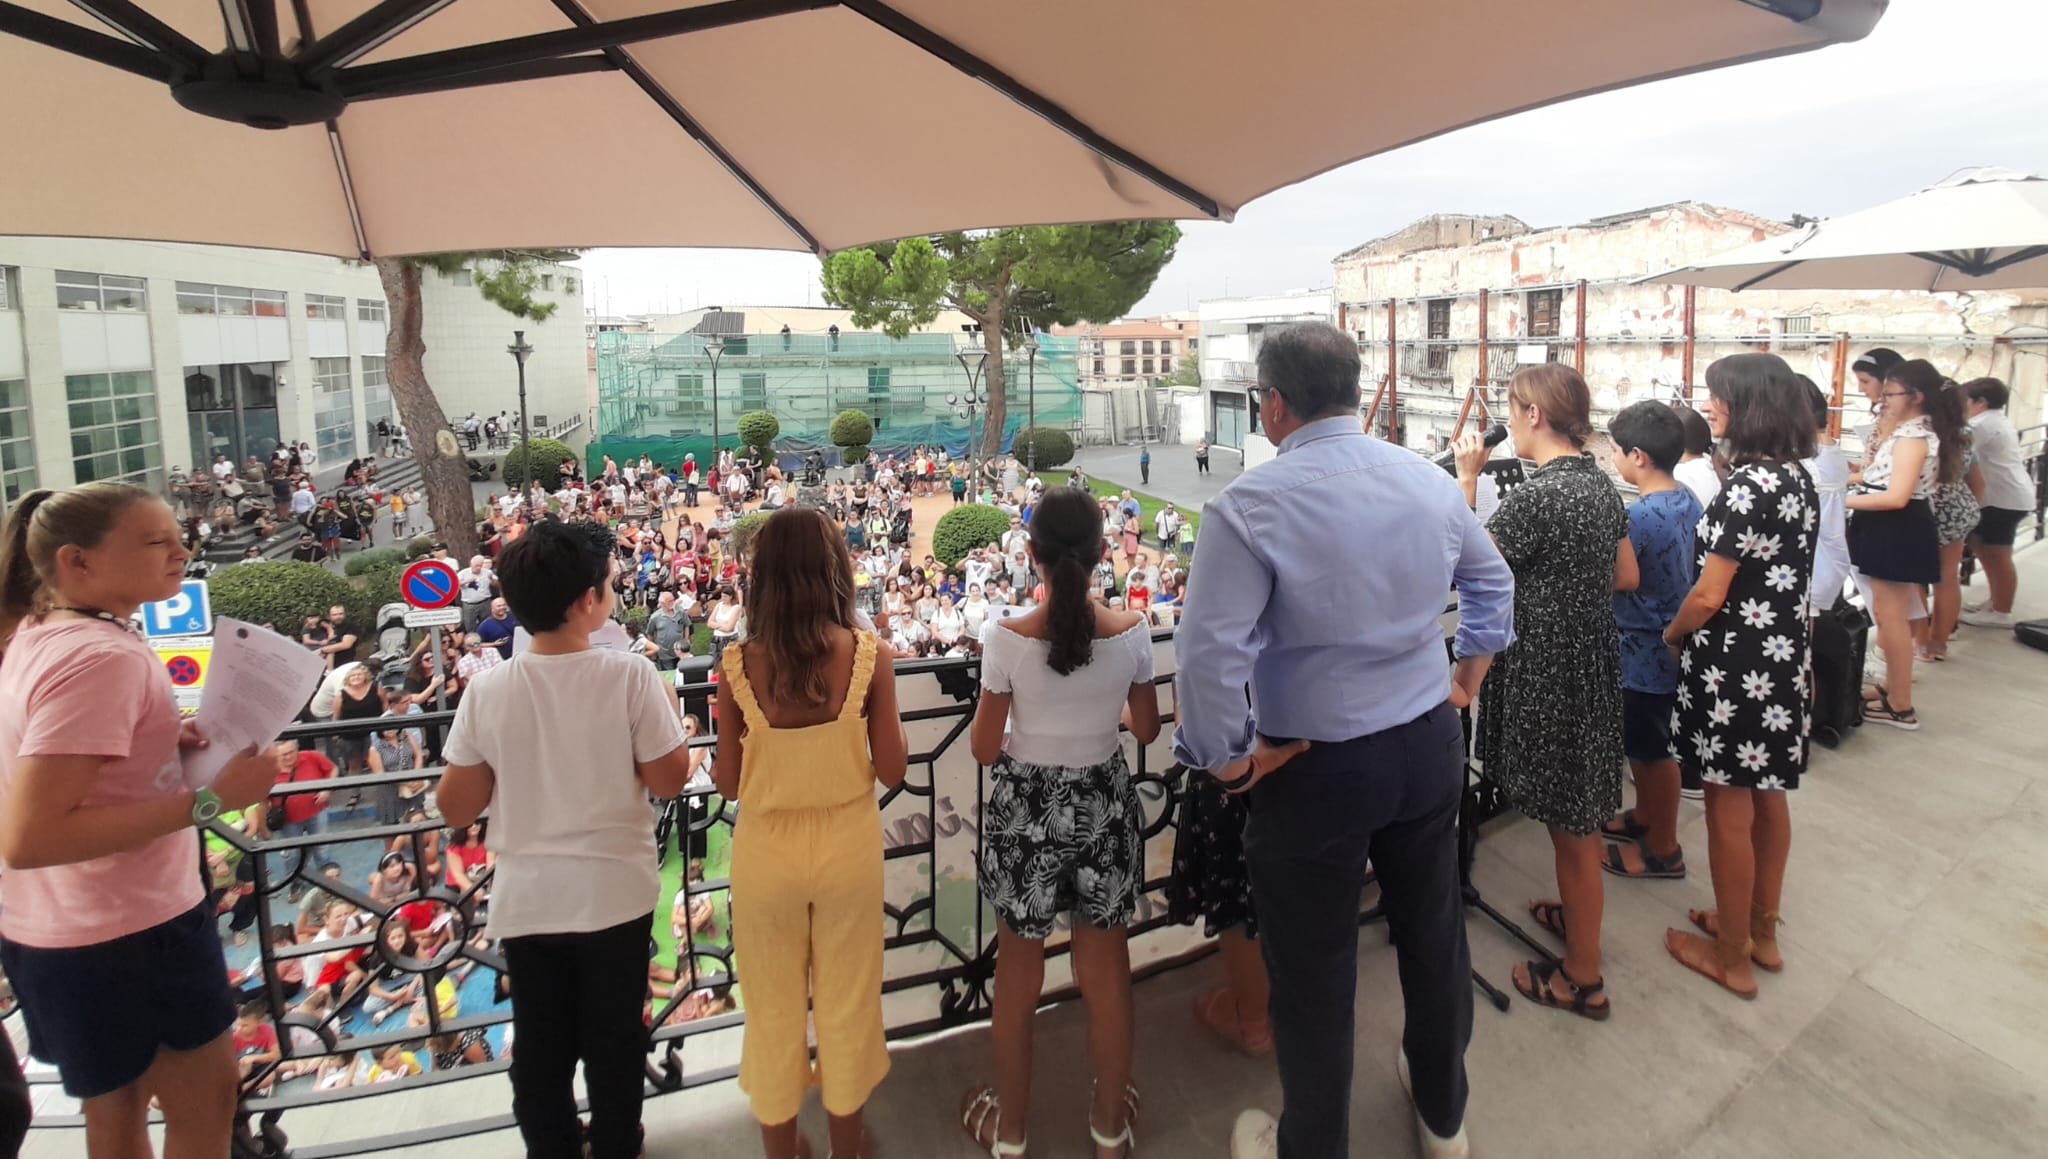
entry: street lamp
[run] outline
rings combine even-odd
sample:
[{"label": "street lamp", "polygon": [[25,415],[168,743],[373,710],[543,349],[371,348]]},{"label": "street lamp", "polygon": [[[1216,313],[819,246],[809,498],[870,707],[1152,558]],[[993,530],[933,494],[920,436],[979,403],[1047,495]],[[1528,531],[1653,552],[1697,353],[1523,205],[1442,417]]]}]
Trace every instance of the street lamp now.
[{"label": "street lamp", "polygon": [[524,504],[527,508],[528,518],[532,517],[532,484],[537,475],[531,460],[530,433],[526,393],[526,383],[524,371],[527,359],[533,352],[533,347],[524,340],[523,330],[514,330],[514,344],[507,347],[507,351],[515,358],[518,370],[518,391],[520,414],[521,453],[525,486]]},{"label": "street lamp", "polygon": [[1033,438],[1027,445],[1027,470],[1035,476],[1036,469],[1035,390],[1035,362],[1040,350],[1039,343],[1035,332],[1027,340],[1025,347],[1028,357],[1028,415],[1027,424],[1033,433]]},{"label": "street lamp", "polygon": [[720,337],[714,336],[705,343],[705,351],[711,362],[712,380],[712,411],[713,443],[711,450],[711,467],[715,467],[718,462],[719,423],[718,368],[719,361],[725,350],[725,341]]},{"label": "street lamp", "polygon": [[975,469],[977,445],[975,434],[974,420],[977,408],[987,401],[986,393],[980,387],[980,377],[987,354],[983,348],[975,347],[955,352],[968,381],[966,394],[948,394],[945,401],[957,414],[966,417],[969,437],[968,452],[970,485],[979,493],[978,480]]}]

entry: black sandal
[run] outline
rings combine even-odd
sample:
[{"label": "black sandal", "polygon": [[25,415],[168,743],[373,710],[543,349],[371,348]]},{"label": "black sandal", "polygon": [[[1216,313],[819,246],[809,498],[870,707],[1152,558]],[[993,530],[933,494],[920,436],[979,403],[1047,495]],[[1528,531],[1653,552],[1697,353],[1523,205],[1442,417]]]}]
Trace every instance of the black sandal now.
[{"label": "black sandal", "polygon": [[1682,848],[1668,859],[1652,853],[1646,840],[1633,841],[1642,859],[1642,870],[1633,872],[1626,868],[1622,853],[1622,846],[1618,844],[1608,845],[1602,867],[1606,872],[1621,877],[1635,879],[1684,879],[1687,875]]},{"label": "black sandal", "polygon": [[1649,828],[1639,822],[1633,808],[1620,814],[1615,818],[1601,827],[1600,834],[1605,840],[1620,842],[1636,842],[1648,837]]},{"label": "black sandal", "polygon": [[1919,730],[1920,723],[1914,710],[1898,710],[1891,705],[1887,694],[1882,689],[1875,705],[1866,700],[1862,706],[1862,719],[1867,722],[1882,723],[1908,731]]},{"label": "black sandal", "polygon": [[[1525,987],[1520,978],[1514,979],[1516,989],[1526,998],[1545,1007],[1562,1010],[1596,1021],[1605,1021],[1611,1016],[1611,1002],[1595,1006],[1590,1003],[1604,991],[1604,979],[1583,985],[1576,982],[1564,971],[1562,963],[1532,960],[1527,963],[1529,985]],[[1559,998],[1552,989],[1553,977],[1563,977],[1571,996],[1568,1000]]]},{"label": "black sandal", "polygon": [[1529,912],[1532,920],[1539,926],[1552,934],[1561,941],[1569,943],[1565,923],[1564,908],[1561,902],[1541,901],[1532,901],[1529,905]]}]

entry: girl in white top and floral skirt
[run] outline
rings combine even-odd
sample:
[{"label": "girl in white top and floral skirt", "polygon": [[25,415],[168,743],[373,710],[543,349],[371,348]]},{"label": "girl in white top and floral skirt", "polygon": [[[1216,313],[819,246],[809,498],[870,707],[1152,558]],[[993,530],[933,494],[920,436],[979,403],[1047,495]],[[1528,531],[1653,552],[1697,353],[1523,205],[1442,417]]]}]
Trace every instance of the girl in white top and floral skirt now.
[{"label": "girl in white top and floral skirt", "polygon": [[981,695],[970,739],[976,761],[991,768],[992,786],[984,817],[978,882],[1001,920],[992,1016],[997,1080],[969,1092],[963,1104],[963,1125],[977,1145],[997,1157],[1022,1156],[1029,1107],[1033,1019],[1043,986],[1045,946],[1060,912],[1072,913],[1073,970],[1088,1007],[1090,1057],[1097,1085],[1088,1123],[1098,1159],[1129,1155],[1137,1096],[1129,1084],[1133,1032],[1127,928],[1143,878],[1143,818],[1119,737],[1120,722],[1144,745],[1157,738],[1160,728],[1149,634],[1143,616],[1111,609],[1088,598],[1091,570],[1103,551],[1103,519],[1090,495],[1062,488],[1048,494],[1030,524],[1030,550],[1047,586],[1046,602],[1024,614],[985,625]]}]

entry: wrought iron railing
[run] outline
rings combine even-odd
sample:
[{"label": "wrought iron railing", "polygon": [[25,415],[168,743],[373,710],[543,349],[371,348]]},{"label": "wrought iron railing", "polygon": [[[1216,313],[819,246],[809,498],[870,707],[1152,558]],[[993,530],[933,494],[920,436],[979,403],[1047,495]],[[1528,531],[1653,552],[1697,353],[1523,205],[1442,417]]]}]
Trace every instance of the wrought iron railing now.
[{"label": "wrought iron railing", "polygon": [[[214,866],[232,862],[236,888],[219,898],[224,935],[240,890],[253,948],[230,947],[230,969],[247,973],[243,998],[264,1003],[283,1057],[255,1068],[243,1081],[235,1155],[319,1159],[444,1140],[511,1126],[509,1110],[490,1113],[492,1097],[436,1103],[435,1126],[398,1131],[376,1129],[408,1118],[364,1107],[365,1133],[291,1142],[292,1121],[316,1108],[368,1098],[393,1107],[404,1092],[430,1090],[504,1072],[510,1012],[504,960],[489,938],[487,871],[462,890],[438,875],[408,888],[380,891],[361,872],[396,851],[413,870],[451,863],[446,834],[432,815],[399,821],[408,787],[438,780],[440,767],[281,784],[271,802],[329,792],[327,832],[283,836],[223,820],[205,835]],[[950,659],[898,663],[899,697],[912,752],[906,781],[880,795],[885,857],[885,1020],[891,1040],[904,1040],[987,1018],[996,952],[996,920],[974,884],[979,822],[989,783],[963,741],[978,698],[978,661]],[[731,953],[729,883],[722,870],[736,810],[706,787],[649,806],[665,864],[663,901],[680,892],[673,955],[661,943],[651,958],[667,995],[651,1003],[647,1066],[649,1092],[658,1095],[722,1081],[737,1074],[737,1029],[745,1020],[745,967]],[[1196,929],[1169,924],[1162,901],[1185,771],[1170,761],[1170,727],[1151,747],[1124,740],[1145,814],[1146,878],[1131,931],[1134,972],[1142,976],[1192,960],[1211,949]],[[301,890],[317,888],[358,911],[339,938],[287,940]],[[303,1006],[326,956],[360,952],[362,972],[325,1011]],[[294,726],[285,736],[311,748],[358,740],[393,722],[387,719]],[[325,1085],[395,1047],[421,1064],[421,1071]],[[1048,1002],[1074,996],[1062,932],[1055,934],[1045,989]],[[439,1068],[427,1063],[477,1031],[493,1058]],[[413,988],[419,995],[383,1018],[368,1017],[373,978],[388,992]],[[404,718],[431,750],[454,715],[443,711]],[[1171,631],[1160,631],[1154,645],[1171,724]],[[703,718],[715,684],[680,687],[685,710]],[[78,1116],[44,1115],[39,1130],[82,1127]],[[343,863],[342,880],[322,877],[322,863]],[[402,921],[420,938],[408,944],[395,932]],[[692,853],[701,855],[705,873],[692,879]],[[715,733],[691,741],[698,749],[716,746]]]}]

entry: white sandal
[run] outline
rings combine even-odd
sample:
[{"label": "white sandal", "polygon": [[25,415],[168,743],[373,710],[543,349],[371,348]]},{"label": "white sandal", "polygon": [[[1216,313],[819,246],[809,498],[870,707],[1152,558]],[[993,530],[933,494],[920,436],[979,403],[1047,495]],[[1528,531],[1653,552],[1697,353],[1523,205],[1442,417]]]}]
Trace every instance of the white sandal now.
[{"label": "white sandal", "polygon": [[1124,1102],[1126,1109],[1126,1117],[1123,1129],[1118,1136],[1107,1137],[1096,1128],[1092,1115],[1093,1095],[1095,1088],[1091,1083],[1091,1095],[1088,1125],[1091,1139],[1097,1148],[1122,1148],[1125,1157],[1135,1153],[1135,1124],[1141,1100],[1135,1085],[1126,1084]]},{"label": "white sandal", "polygon": [[1026,1155],[1027,1143],[1025,1138],[1013,1143],[1003,1141],[1000,1136],[1001,1126],[1001,1110],[998,1098],[992,1087],[983,1087],[977,1091],[963,1108],[961,1122],[978,1148],[982,1146],[982,1128],[987,1124],[990,1113],[995,1115],[994,1128],[989,1135],[988,1152],[992,1159],[1012,1159]]}]

